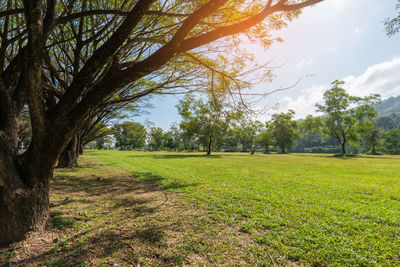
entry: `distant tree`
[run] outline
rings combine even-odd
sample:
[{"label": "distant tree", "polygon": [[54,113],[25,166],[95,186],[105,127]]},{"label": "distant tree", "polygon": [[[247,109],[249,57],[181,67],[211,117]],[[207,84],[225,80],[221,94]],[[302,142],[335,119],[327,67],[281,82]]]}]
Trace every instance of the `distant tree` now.
[{"label": "distant tree", "polygon": [[172,136],[172,141],[174,149],[180,151],[184,149],[184,144],[182,140],[182,133],[180,128],[178,124],[177,123],[173,123],[170,127],[170,128],[168,132],[170,132]]},{"label": "distant tree", "polygon": [[238,132],[238,130],[231,127],[227,130],[227,131],[224,137],[223,142],[223,146],[226,151],[230,151],[233,152],[237,151],[238,147],[240,143],[240,138]]},{"label": "distant tree", "polygon": [[265,126],[267,126],[263,129],[261,129],[259,133],[256,137],[255,141],[256,145],[261,147],[264,148],[264,152],[267,153],[269,152],[269,148],[272,144],[273,146],[273,136],[269,122],[266,122]]},{"label": "distant tree", "polygon": [[321,117],[313,117],[312,115],[308,115],[303,121],[299,123],[299,129],[303,132],[312,134],[316,134],[320,133],[323,126],[324,125],[322,120]]},{"label": "distant tree", "polygon": [[180,138],[179,136],[178,139],[175,139],[174,133],[171,129],[169,130],[164,132],[163,139],[163,144],[164,148],[170,151],[175,150],[177,150],[179,146],[179,142]]},{"label": "distant tree", "polygon": [[382,132],[377,126],[375,121],[366,121],[360,124],[360,134],[363,142],[366,147],[370,149],[370,153],[374,155],[378,154],[377,153],[377,149],[381,144],[381,140],[383,136]]},{"label": "distant tree", "polygon": [[261,140],[258,140],[258,137],[262,131],[265,126],[264,124],[259,121],[253,121],[247,118],[243,118],[241,123],[241,127],[238,129],[237,133],[239,136],[239,140],[242,145],[243,150],[246,151],[250,151],[252,155],[256,152],[257,146]]},{"label": "distant tree", "polygon": [[[399,32],[400,28],[400,13],[399,11],[397,17],[391,18],[386,19],[384,23],[386,28],[387,35],[390,36],[391,36]],[[400,0],[398,0],[398,2],[396,6],[396,9],[400,11]]]},{"label": "distant tree", "polygon": [[152,150],[160,150],[163,148],[164,144],[164,134],[163,130],[159,127],[152,127],[150,131],[150,144],[149,144]]},{"label": "distant tree", "polygon": [[400,154],[400,129],[393,129],[385,133],[384,144],[384,146],[386,153],[391,154]]},{"label": "distant tree", "polygon": [[105,135],[98,138],[94,141],[95,144],[97,149],[99,150],[104,149],[109,149],[111,146],[113,141],[110,135]]},{"label": "distant tree", "polygon": [[182,120],[179,125],[181,132],[181,136],[185,149],[185,150],[189,150],[193,151],[195,144],[197,143],[198,135],[201,126],[196,118],[196,115],[193,107],[200,105],[200,100],[196,100],[193,96],[187,95],[184,99],[180,100],[176,106],[178,113],[182,118]]},{"label": "distant tree", "polygon": [[358,142],[357,126],[360,122],[373,119],[377,114],[377,110],[370,104],[378,103],[380,100],[380,96],[375,94],[367,97],[359,97],[351,96],[341,87],[345,82],[337,80],[332,83],[333,87],[324,93],[324,104],[316,104],[317,111],[324,114],[323,122],[324,122],[323,132],[326,134],[336,138],[341,148],[342,154],[346,154],[346,145],[350,142]]},{"label": "distant tree", "polygon": [[199,143],[201,143],[209,155],[218,142],[222,145],[222,138],[227,131],[232,120],[237,118],[237,114],[229,104],[222,98],[212,97],[205,101],[201,99],[196,99],[192,96],[187,96],[182,100],[181,100],[177,106],[179,114],[182,116],[183,120],[180,124],[183,133],[182,135],[184,139],[189,138],[193,141],[197,139]]},{"label": "distant tree", "polygon": [[273,114],[271,120],[270,126],[275,145],[281,149],[281,153],[285,153],[288,148],[291,148],[295,140],[298,136],[297,127],[298,127],[297,122],[293,120],[295,113],[293,110],[290,110],[286,113]]},{"label": "distant tree", "polygon": [[18,121],[18,148],[21,149],[26,149],[30,143],[31,141],[32,134],[32,130],[30,118],[29,113],[27,106],[25,106],[21,112],[20,118]]},{"label": "distant tree", "polygon": [[128,150],[141,148],[144,146],[146,138],[146,133],[145,126],[136,122],[132,122],[126,121],[120,124],[116,124],[114,127],[115,132],[114,136],[116,140],[115,146],[122,150]]}]

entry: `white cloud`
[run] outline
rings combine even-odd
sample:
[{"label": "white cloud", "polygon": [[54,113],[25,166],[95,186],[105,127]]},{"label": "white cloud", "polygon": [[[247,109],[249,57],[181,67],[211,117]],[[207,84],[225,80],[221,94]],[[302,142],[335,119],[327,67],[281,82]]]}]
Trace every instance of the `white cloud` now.
[{"label": "white cloud", "polygon": [[[358,76],[350,75],[341,79],[346,82],[343,87],[347,90],[350,95],[360,96],[364,96],[377,93],[381,94],[382,98],[387,98],[391,96],[395,96],[400,95],[400,56],[390,61],[385,62],[368,67],[364,73]],[[293,109],[296,113],[296,118],[303,118],[310,114],[315,115],[315,104],[323,101],[323,94],[327,89],[331,88],[331,84],[324,84],[315,86],[302,90],[301,95],[297,97],[284,97],[280,102],[280,111],[286,111],[289,109]]]},{"label": "white cloud", "polygon": [[310,66],[312,64],[313,60],[311,59],[304,59],[300,60],[296,65],[296,68],[301,69],[303,69]]},{"label": "white cloud", "polygon": [[377,93],[381,94],[383,98],[400,95],[400,58],[394,58],[393,60],[370,66],[363,74],[359,76],[355,76],[351,75],[342,79],[347,83],[345,85],[349,93],[355,95],[359,96],[363,96],[368,95],[373,93]]}]

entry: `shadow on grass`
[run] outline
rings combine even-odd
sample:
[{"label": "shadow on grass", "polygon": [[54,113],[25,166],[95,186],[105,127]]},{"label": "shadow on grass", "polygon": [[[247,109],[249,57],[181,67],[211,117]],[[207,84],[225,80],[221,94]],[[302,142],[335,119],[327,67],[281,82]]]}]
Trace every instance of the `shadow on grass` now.
[{"label": "shadow on grass", "polygon": [[356,154],[348,154],[344,155],[340,154],[336,154],[326,153],[327,154],[321,153],[307,153],[309,154],[301,153],[291,153],[290,155],[294,156],[303,157],[310,157],[321,158],[330,159],[334,158],[347,160],[357,158],[362,158],[363,156],[364,155]]},{"label": "shadow on grass", "polygon": [[138,158],[142,158],[161,159],[176,159],[195,158],[221,158],[227,156],[232,156],[230,155],[223,155],[215,154],[217,155],[211,154],[212,155],[202,154],[157,154],[155,155],[148,154],[144,155],[129,155],[128,157]]},{"label": "shadow on grass", "polygon": [[[151,216],[162,210],[168,198],[164,190],[183,188],[197,184],[186,184],[175,181],[162,184],[165,178],[149,172],[137,174],[140,178],[116,169],[105,169],[105,164],[94,164],[95,166],[85,163],[83,168],[78,168],[74,170],[58,170],[52,181],[52,193],[62,200],[66,195],[70,198],[69,202],[51,209],[51,216],[53,223],[53,229],[61,233],[54,241],[54,244],[50,242],[38,253],[32,253],[18,260],[11,261],[13,266],[24,266],[28,265],[41,266],[73,266],[102,265],[107,266],[122,262],[129,265],[147,264],[141,261],[144,253],[139,253],[136,248],[147,250],[146,257],[154,260],[157,266],[175,266],[181,264],[185,257],[177,252],[169,253],[161,252],[168,246],[165,232],[170,225],[162,226],[163,221],[149,221],[147,216]],[[29,246],[42,246],[39,244],[32,244]],[[142,195],[147,194],[147,198]],[[137,221],[142,223],[133,223]]]},{"label": "shadow on grass", "polygon": [[179,189],[187,187],[196,186],[199,184],[197,183],[184,183],[177,181],[171,181],[165,184],[162,184],[162,181],[166,180],[167,178],[161,176],[150,172],[136,172],[135,174],[139,177],[144,181],[148,182],[153,183],[161,188],[165,190],[175,189]]},{"label": "shadow on grass", "polygon": [[[100,232],[90,235],[90,231],[79,233],[65,240],[60,240],[54,248],[37,255],[17,261],[13,261],[11,266],[25,266],[35,262],[39,266],[84,266],[89,265],[114,266],[122,261],[126,264],[136,265],[140,265],[140,257],[137,256],[134,245],[138,243],[161,250],[167,245],[164,239],[165,234],[162,228],[151,225],[147,225],[142,228],[134,231],[115,231],[111,230]],[[148,257],[153,257],[164,266],[173,266],[181,260],[178,255],[163,255],[149,249],[149,253],[153,253]],[[120,252],[123,252],[123,258],[116,260],[115,255]],[[96,258],[95,262],[90,261],[94,258]]]}]

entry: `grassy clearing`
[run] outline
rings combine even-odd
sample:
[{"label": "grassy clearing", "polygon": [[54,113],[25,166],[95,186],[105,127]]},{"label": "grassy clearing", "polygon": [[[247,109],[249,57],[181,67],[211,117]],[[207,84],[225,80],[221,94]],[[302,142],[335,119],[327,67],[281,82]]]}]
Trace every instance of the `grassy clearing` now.
[{"label": "grassy clearing", "polygon": [[[167,192],[177,192],[181,197],[180,203],[189,203],[196,206],[201,213],[207,213],[207,220],[212,219],[216,223],[249,235],[251,240],[242,255],[243,261],[252,264],[286,264],[295,262],[316,265],[400,265],[400,156],[368,156],[342,159],[326,155],[309,155],[305,154],[281,155],[217,154],[210,156],[193,153],[174,153],[95,151],[89,153],[114,166],[120,168],[140,177],[145,181],[158,182]],[[233,251],[236,247],[228,245],[223,249],[216,249],[216,255],[222,255],[224,250]],[[221,258],[217,263],[227,263]],[[178,212],[174,216],[184,216]],[[212,254],[208,254],[207,258],[212,258]],[[209,239],[216,239],[213,235]]]},{"label": "grassy clearing", "polygon": [[[163,190],[158,183],[137,178],[129,172],[107,165],[90,155],[86,154],[80,160],[81,167],[72,170],[68,169],[56,170],[51,189],[51,194],[53,229],[47,232],[34,234],[25,240],[0,249],[0,266],[176,266],[187,264],[204,266],[227,265],[250,265],[256,261],[249,252],[248,247],[262,247],[251,239],[248,234],[240,232],[238,228],[230,227],[213,217],[212,213],[197,209],[189,203],[184,203],[178,193]],[[170,184],[169,189],[179,188],[180,184]]]}]

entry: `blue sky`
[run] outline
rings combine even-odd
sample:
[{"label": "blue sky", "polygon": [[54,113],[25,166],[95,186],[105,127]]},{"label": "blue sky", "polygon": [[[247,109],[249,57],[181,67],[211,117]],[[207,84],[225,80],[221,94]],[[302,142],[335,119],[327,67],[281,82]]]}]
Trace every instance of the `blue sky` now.
[{"label": "blue sky", "polygon": [[[274,72],[276,76],[271,84],[261,84],[252,89],[258,91],[271,90],[282,87],[286,87],[294,83],[300,78],[312,74],[314,75],[305,79],[294,88],[273,94],[257,104],[261,107],[272,107],[279,102],[279,111],[294,110],[297,118],[302,118],[309,114],[315,115],[315,103],[321,102],[323,92],[330,88],[330,83],[336,79],[347,81],[344,87],[351,94],[360,96],[375,93],[381,94],[383,98],[400,95],[400,33],[390,38],[386,36],[383,23],[385,18],[394,17],[398,12],[394,9],[398,0],[325,0],[324,2],[313,7],[305,9],[302,15],[277,34],[284,39],[284,43],[275,44],[270,50],[256,54],[260,63],[272,60],[272,65],[285,64]],[[179,98],[175,96],[157,96],[152,98],[150,102],[153,106],[146,114],[134,119],[142,122],[146,120],[154,121],[155,125],[167,130],[173,122],[180,120],[175,107]],[[263,121],[268,119],[271,113],[277,112],[273,110],[256,118]]]}]

